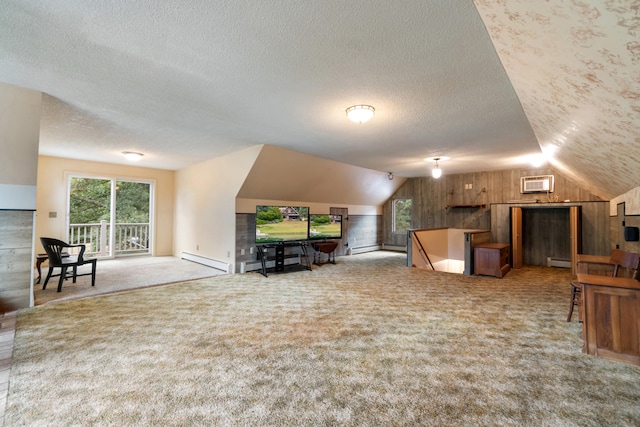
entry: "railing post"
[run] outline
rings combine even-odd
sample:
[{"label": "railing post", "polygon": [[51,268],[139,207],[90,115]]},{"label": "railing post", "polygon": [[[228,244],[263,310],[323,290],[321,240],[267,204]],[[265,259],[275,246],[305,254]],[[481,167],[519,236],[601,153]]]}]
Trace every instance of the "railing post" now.
[{"label": "railing post", "polygon": [[101,220],[100,225],[100,252],[101,256],[106,256],[107,254],[106,250],[107,244],[106,245],[107,239],[107,221],[105,220]]}]

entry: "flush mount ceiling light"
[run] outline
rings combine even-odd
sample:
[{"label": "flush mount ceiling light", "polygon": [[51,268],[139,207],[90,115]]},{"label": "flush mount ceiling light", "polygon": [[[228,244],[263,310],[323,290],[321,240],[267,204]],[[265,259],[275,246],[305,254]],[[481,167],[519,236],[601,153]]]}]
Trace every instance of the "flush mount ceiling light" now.
[{"label": "flush mount ceiling light", "polygon": [[139,161],[143,156],[143,154],[138,152],[124,151],[122,153],[128,161]]},{"label": "flush mount ceiling light", "polygon": [[354,105],[346,109],[346,114],[349,119],[354,122],[358,123],[362,123],[366,122],[372,118],[376,109],[372,106],[368,105]]}]

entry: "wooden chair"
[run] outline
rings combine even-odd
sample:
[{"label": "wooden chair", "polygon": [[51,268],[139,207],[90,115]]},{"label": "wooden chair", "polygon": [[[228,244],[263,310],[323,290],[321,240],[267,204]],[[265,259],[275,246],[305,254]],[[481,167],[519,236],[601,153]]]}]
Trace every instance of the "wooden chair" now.
[{"label": "wooden chair", "polygon": [[[84,245],[71,245],[58,239],[42,237],[40,240],[47,254],[49,266],[49,270],[42,289],[46,289],[47,283],[51,277],[59,277],[57,292],[61,292],[63,281],[71,277],[75,284],[77,277],[91,275],[92,279],[92,286],[95,286],[95,279],[97,259],[94,258],[86,259],[83,256],[86,249]],[[77,268],[86,264],[91,264],[91,273],[77,274]],[[61,269],[60,274],[52,274],[55,267]],[[70,255],[77,249],[80,251],[75,255]],[[68,270],[70,267],[73,269],[69,274]]]},{"label": "wooden chair", "polygon": [[[614,249],[609,257],[586,255],[578,254],[577,265],[577,274],[588,274],[603,275],[617,277],[629,277],[635,279],[639,279],[640,259],[640,254]],[[567,322],[571,321],[573,311],[575,306],[582,307],[582,287],[580,283],[573,281],[571,283],[571,294],[570,305]]]}]

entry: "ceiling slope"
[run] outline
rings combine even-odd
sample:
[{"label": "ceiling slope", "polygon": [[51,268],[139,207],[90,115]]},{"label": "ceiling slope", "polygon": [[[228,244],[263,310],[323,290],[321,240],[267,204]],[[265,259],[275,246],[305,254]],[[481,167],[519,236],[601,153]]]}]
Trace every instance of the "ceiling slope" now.
[{"label": "ceiling slope", "polygon": [[510,0],[498,2],[491,0],[474,0],[543,151],[554,160],[554,165],[573,177],[582,187],[607,200],[627,192],[640,184],[640,3],[623,0],[592,0],[549,2],[522,0]]},{"label": "ceiling slope", "polygon": [[387,174],[289,150],[274,146],[264,145],[237,195],[238,198],[327,203],[333,203],[346,205],[381,206],[407,179],[397,178],[389,180]]}]

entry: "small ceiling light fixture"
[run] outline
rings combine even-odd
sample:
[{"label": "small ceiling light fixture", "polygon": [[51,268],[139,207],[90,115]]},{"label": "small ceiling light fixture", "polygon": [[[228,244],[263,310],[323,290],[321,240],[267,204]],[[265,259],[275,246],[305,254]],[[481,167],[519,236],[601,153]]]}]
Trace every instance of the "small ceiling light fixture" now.
[{"label": "small ceiling light fixture", "polygon": [[436,179],[440,178],[442,174],[442,170],[439,167],[438,161],[443,161],[448,160],[451,158],[444,156],[440,156],[438,157],[433,157],[425,158],[424,161],[434,161],[435,163],[435,167],[432,171],[432,177]]},{"label": "small ceiling light fixture", "polygon": [[436,179],[440,178],[442,174],[442,170],[439,168],[438,161],[441,158],[436,157],[435,159],[434,157],[435,163],[435,167],[436,168],[432,169],[432,177]]},{"label": "small ceiling light fixture", "polygon": [[393,172],[388,172],[388,176],[387,176],[389,180],[393,180],[394,178]]},{"label": "small ceiling light fixture", "polygon": [[373,117],[375,110],[374,106],[367,105],[354,105],[346,109],[346,114],[349,119],[354,122],[359,123],[363,123],[368,121]]},{"label": "small ceiling light fixture", "polygon": [[128,161],[139,161],[143,156],[143,154],[138,152],[124,151],[122,153]]}]

